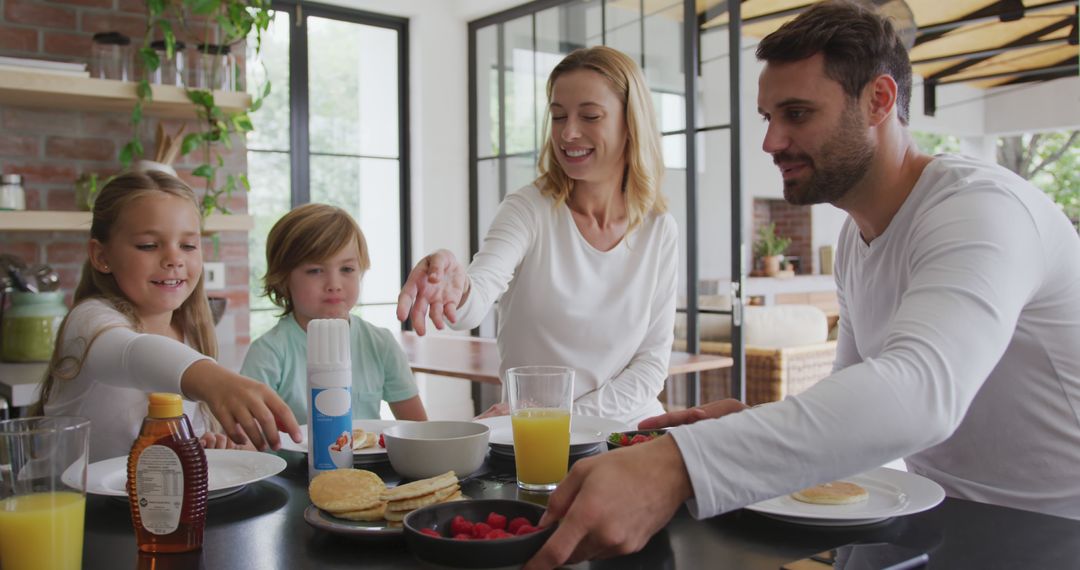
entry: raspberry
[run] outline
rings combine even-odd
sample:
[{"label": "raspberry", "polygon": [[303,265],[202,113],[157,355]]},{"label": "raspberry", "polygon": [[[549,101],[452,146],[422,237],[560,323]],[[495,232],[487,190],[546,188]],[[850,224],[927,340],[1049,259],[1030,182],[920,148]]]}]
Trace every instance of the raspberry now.
[{"label": "raspberry", "polygon": [[482,523],[476,523],[473,528],[473,538],[484,538],[493,530],[488,524],[480,522]]},{"label": "raspberry", "polygon": [[521,526],[530,524],[529,520],[523,517],[517,517],[509,522],[507,529],[511,534],[517,534],[517,531]]},{"label": "raspberry", "polygon": [[431,528],[423,528],[419,530],[422,534],[434,537],[441,537],[441,535],[435,530]]},{"label": "raspberry", "polygon": [[471,534],[461,533],[457,533],[452,537],[456,540],[473,540],[473,536]]},{"label": "raspberry", "polygon": [[491,528],[496,529],[505,530],[507,527],[507,517],[503,515],[494,512],[490,512],[486,520],[487,523]]},{"label": "raspberry", "polygon": [[514,534],[517,536],[528,534],[539,531],[540,529],[529,524],[523,524],[518,528]]},{"label": "raspberry", "polygon": [[512,535],[501,529],[492,529],[484,538],[488,540],[492,540],[512,537]]},{"label": "raspberry", "polygon": [[459,515],[453,518],[451,522],[451,533],[455,535],[462,534],[472,535],[474,524],[463,517],[464,516]]}]

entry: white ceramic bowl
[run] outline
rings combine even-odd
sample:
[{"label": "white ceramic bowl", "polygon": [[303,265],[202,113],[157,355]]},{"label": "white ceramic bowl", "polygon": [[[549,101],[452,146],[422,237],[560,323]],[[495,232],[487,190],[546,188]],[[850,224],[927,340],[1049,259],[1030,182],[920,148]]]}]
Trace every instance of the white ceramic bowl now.
[{"label": "white ceramic bowl", "polygon": [[489,428],[485,424],[463,421],[429,421],[398,424],[383,430],[384,441],[391,465],[397,473],[406,478],[417,479],[432,477],[453,470],[459,478],[466,477],[481,466],[488,448]]}]

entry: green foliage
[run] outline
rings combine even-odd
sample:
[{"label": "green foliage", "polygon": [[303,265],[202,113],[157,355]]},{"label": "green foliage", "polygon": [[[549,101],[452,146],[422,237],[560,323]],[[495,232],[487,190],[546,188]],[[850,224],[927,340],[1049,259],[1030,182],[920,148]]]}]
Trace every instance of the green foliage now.
[{"label": "green foliage", "polygon": [[791,239],[777,236],[775,232],[775,223],[770,223],[759,228],[758,238],[754,245],[754,252],[759,257],[769,257],[779,255],[783,255],[791,243]]},{"label": "green foliage", "polygon": [[[262,35],[269,27],[272,17],[271,0],[146,0],[147,27],[137,56],[148,73],[160,68],[161,62],[158,53],[150,47],[155,35],[160,34],[165,43],[167,59],[174,57],[177,39],[174,23],[186,32],[193,16],[215,24],[220,44],[231,45],[253,37],[255,41],[255,54],[261,49]],[[233,136],[243,136],[254,129],[248,114],[259,108],[271,91],[268,79],[248,108],[238,113],[226,112],[216,104],[212,91],[185,87],[188,99],[194,104],[201,127],[199,131],[185,135],[181,147],[181,156],[202,149],[203,163],[194,170],[193,175],[206,180],[202,202],[204,215],[214,212],[228,213],[227,202],[234,191],[248,188],[246,177],[230,174],[218,185],[219,171],[225,163],[217,148],[231,149]],[[144,153],[140,137],[144,106],[152,100],[153,93],[149,82],[143,78],[136,87],[137,100],[132,112],[133,139],[122,147],[119,159],[125,168]],[[213,26],[206,26],[205,43],[209,43]]]},{"label": "green foliage", "polygon": [[998,138],[998,162],[1028,180],[1046,193],[1061,207],[1068,218],[1080,229],[1080,131],[1029,134]]},{"label": "green foliage", "polygon": [[934,133],[919,131],[911,131],[911,134],[918,147],[922,152],[933,155],[945,153],[960,153],[960,143],[958,138],[952,135],[945,135]]}]

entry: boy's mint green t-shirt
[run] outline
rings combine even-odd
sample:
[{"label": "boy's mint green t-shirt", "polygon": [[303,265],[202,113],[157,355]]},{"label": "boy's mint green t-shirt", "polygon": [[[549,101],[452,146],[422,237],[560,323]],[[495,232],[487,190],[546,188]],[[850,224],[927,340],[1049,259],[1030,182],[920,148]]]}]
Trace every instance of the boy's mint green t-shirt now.
[{"label": "boy's mint green t-shirt", "polygon": [[[393,403],[417,396],[418,392],[404,352],[388,330],[373,326],[355,315],[350,315],[351,354],[353,373],[352,396],[352,414],[354,419],[379,419],[381,400]],[[254,341],[247,353],[240,373],[269,385],[289,406],[300,424],[308,422],[307,369],[307,335],[291,314],[284,317],[268,332]]]}]

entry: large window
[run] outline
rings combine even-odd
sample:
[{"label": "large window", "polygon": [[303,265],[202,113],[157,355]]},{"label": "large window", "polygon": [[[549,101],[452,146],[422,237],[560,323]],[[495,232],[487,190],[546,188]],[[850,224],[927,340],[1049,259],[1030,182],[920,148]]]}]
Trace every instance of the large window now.
[{"label": "large window", "polygon": [[265,238],[275,222],[293,207],[310,201],[331,204],[349,211],[365,233],[373,264],[364,279],[358,312],[367,320],[384,327],[400,327],[394,315],[400,285],[410,265],[408,239],[407,63],[407,20],[323,6],[280,2],[269,32],[264,36],[261,58],[247,62],[248,84],[254,93],[268,76],[272,84],[271,94],[252,118],[256,129],[248,138],[248,170],[252,188],[248,203],[256,225],[249,238],[252,339],[258,337],[275,324],[277,310],[261,293],[265,267]]},{"label": "large window", "polygon": [[[680,227],[679,318],[679,347],[696,353],[698,344],[699,294],[729,294],[741,283],[743,271],[742,235],[739,160],[738,130],[730,118],[738,115],[738,78],[740,54],[738,5],[712,0],[540,0],[470,23],[470,94],[472,125],[471,156],[472,248],[475,253],[502,198],[536,178],[538,150],[543,143],[546,113],[545,86],[548,74],[563,56],[578,48],[605,44],[632,56],[642,68],[651,91],[661,131],[666,172],[662,189]],[[741,394],[742,337],[738,311],[710,308],[702,311],[720,313],[733,321],[731,338],[736,359],[731,394]],[[696,402],[699,380],[691,377],[687,401]],[[492,335],[498,326],[490,317],[479,333]]]}]

